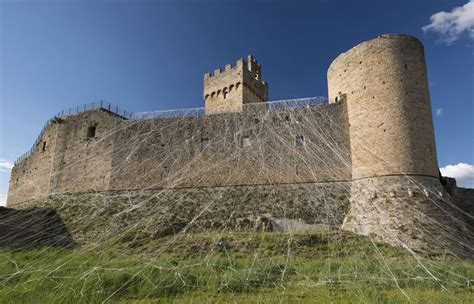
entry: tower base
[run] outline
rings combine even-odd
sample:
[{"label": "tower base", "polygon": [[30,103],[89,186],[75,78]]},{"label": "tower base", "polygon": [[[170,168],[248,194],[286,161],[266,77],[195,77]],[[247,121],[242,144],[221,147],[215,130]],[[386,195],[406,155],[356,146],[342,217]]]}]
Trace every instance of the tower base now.
[{"label": "tower base", "polygon": [[452,198],[445,190],[437,178],[424,176],[386,176],[353,181],[351,187],[351,194],[350,209],[342,225],[342,229],[365,235],[373,235],[376,240],[396,246],[407,248],[417,252],[440,254],[445,254],[462,257],[474,257],[474,239],[473,228],[468,219],[469,215],[456,206]]}]

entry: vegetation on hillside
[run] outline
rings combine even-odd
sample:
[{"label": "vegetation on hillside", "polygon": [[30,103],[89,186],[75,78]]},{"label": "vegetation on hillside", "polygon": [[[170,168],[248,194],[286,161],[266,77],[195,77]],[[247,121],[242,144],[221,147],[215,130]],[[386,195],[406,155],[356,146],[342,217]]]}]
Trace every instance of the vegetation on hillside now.
[{"label": "vegetation on hillside", "polygon": [[370,239],[343,232],[331,232],[306,235],[292,235],[277,233],[229,233],[211,232],[170,236],[138,246],[117,246],[104,250],[92,245],[74,249],[60,249],[51,247],[17,251],[4,251],[0,253],[0,303],[140,303],[173,302],[241,302],[252,303],[275,302],[386,303],[403,303],[410,301],[424,303],[442,302],[455,303],[468,303],[473,297],[474,262],[443,257],[421,257],[400,249],[373,243]]}]

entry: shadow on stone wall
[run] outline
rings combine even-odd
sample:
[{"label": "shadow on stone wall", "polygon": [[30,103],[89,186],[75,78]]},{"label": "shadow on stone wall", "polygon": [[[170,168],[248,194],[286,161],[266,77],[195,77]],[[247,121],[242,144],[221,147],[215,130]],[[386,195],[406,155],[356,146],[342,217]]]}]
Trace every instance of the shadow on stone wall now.
[{"label": "shadow on stone wall", "polygon": [[0,249],[24,249],[39,248],[45,246],[54,246],[71,248],[77,246],[63,221],[56,211],[50,208],[34,208],[23,210],[12,209],[0,207]]}]

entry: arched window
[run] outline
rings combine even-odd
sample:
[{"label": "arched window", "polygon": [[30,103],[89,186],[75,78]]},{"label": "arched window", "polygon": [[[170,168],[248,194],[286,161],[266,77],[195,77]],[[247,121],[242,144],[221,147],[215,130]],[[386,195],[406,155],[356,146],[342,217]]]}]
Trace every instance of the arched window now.
[{"label": "arched window", "polygon": [[212,92],[211,94],[211,98],[212,100],[215,96],[215,92]]},{"label": "arched window", "polygon": [[236,85],[236,89],[240,89],[239,88],[241,84],[239,81]]},{"label": "arched window", "polygon": [[206,94],[205,96],[205,100],[207,100],[209,98],[209,94]]},{"label": "arched window", "polygon": [[229,93],[231,93],[234,88],[234,85],[231,85],[229,88]]},{"label": "arched window", "polygon": [[228,95],[227,88],[224,88],[223,91],[223,98],[226,99]]},{"label": "arched window", "polygon": [[217,93],[217,97],[219,97],[221,92],[221,90],[218,90]]}]

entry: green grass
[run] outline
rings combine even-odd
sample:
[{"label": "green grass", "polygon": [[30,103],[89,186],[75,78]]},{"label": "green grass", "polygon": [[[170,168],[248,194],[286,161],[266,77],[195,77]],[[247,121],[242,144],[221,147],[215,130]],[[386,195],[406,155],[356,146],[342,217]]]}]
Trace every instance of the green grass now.
[{"label": "green grass", "polygon": [[104,252],[90,247],[73,250],[50,248],[22,251],[5,251],[0,253],[0,303],[101,303],[106,300],[110,303],[134,303],[183,302],[187,303],[228,302],[265,303],[271,302],[308,303],[405,303],[409,299],[416,303],[468,303],[473,297],[474,262],[455,260],[444,257],[415,257],[402,250],[379,244],[373,244],[369,239],[344,233],[323,233],[315,235],[300,235],[292,236],[276,233],[215,233],[188,234],[176,239],[172,237],[160,239],[146,244],[144,248],[110,248]]}]

